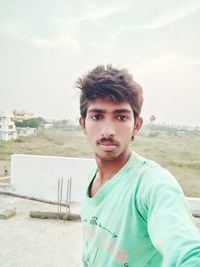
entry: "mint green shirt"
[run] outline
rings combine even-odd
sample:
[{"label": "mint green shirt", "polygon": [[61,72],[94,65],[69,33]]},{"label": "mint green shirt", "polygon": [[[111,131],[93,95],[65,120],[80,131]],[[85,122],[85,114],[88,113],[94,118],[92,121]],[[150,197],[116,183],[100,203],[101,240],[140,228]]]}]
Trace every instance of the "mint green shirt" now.
[{"label": "mint green shirt", "polygon": [[81,214],[84,236],[83,263],[85,267],[170,267],[200,267],[200,234],[193,221],[191,213],[185,202],[184,195],[175,178],[165,169],[156,163],[146,159],[133,152],[125,166],[110,180],[103,185],[93,198],[89,198],[89,187],[97,171],[97,169],[92,172],[90,176],[90,182],[83,200]]}]

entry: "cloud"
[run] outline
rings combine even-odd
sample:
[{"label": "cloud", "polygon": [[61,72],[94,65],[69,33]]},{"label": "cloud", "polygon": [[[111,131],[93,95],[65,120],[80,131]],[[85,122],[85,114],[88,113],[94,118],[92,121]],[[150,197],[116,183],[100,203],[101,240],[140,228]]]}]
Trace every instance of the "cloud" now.
[{"label": "cloud", "polygon": [[109,5],[111,6],[101,7],[95,5],[94,7],[87,7],[87,9],[81,17],[81,15],[76,17],[73,16],[73,18],[63,18],[59,17],[59,16],[54,18],[55,22],[56,23],[60,26],[70,27],[78,25],[84,22],[96,21],[105,19],[120,12],[122,12],[128,8],[124,3],[121,7],[120,5],[113,6],[113,2]]},{"label": "cloud", "polygon": [[177,21],[190,15],[194,12],[200,9],[200,2],[198,1],[197,3],[190,6],[180,7],[179,9],[175,10],[172,12],[165,15],[163,15],[159,17],[154,20],[148,25],[144,26],[144,28],[158,28],[163,27],[167,25]]},{"label": "cloud", "polygon": [[74,49],[79,49],[80,45],[79,41],[72,36],[69,32],[60,32],[54,37],[56,38],[45,38],[37,37],[31,38],[31,43],[38,48],[46,47],[49,48],[53,48],[66,47]]},{"label": "cloud", "polygon": [[135,73],[140,76],[146,76],[154,74],[158,75],[162,73],[170,73],[178,71],[178,72],[187,70],[187,73],[190,69],[191,71],[195,70],[192,68],[195,68],[200,65],[200,58],[198,59],[191,59],[183,58],[179,55],[175,53],[171,52],[170,52],[166,54],[158,57],[150,58],[142,63],[135,67]]},{"label": "cloud", "polygon": [[31,40],[32,44],[39,48],[41,47],[45,47],[54,48],[56,46],[56,42],[52,40],[43,38],[35,37],[33,38],[31,38]]},{"label": "cloud", "polygon": [[[55,37],[51,38],[35,37],[31,38],[31,43],[37,47],[39,48],[44,47],[54,48],[58,47],[67,46],[76,49],[80,48],[81,42],[77,39],[73,37],[71,32],[76,32],[77,28],[76,27],[83,22],[93,21],[97,20],[101,20],[119,12],[122,9],[115,7],[115,9],[112,5],[112,7],[100,8],[92,9],[84,15],[82,16],[70,18],[66,19],[67,18],[55,17],[51,17],[51,21],[48,23],[51,23],[53,28],[55,29]],[[87,41],[87,45],[97,47],[100,45],[96,42],[92,41],[88,42]]]},{"label": "cloud", "polygon": [[121,36],[119,35],[125,31],[129,30],[135,32],[139,32],[142,30],[155,29],[159,28],[164,27],[177,21],[191,15],[193,13],[200,9],[200,1],[199,1],[192,4],[190,2],[190,5],[182,6],[173,10],[173,11],[166,13],[168,14],[163,14],[160,16],[154,19],[150,22],[148,24],[142,25],[128,26],[130,25],[123,25],[118,28],[117,31],[112,33],[111,37],[114,41],[115,40]]},{"label": "cloud", "polygon": [[0,33],[4,34],[10,37],[17,39],[22,39],[23,37],[22,31],[23,32],[24,32],[24,28],[20,27],[16,24],[11,22],[1,22],[0,25]]},{"label": "cloud", "polygon": [[112,8],[108,8],[104,9],[98,9],[94,11],[89,12],[89,13],[84,16],[77,18],[74,19],[70,22],[73,23],[80,23],[85,21],[89,21],[103,19],[108,17],[116,13],[117,11],[118,13],[118,9]]},{"label": "cloud", "polygon": [[[81,10],[77,10],[75,14],[73,8],[70,13],[63,17],[63,13],[57,13],[57,15],[53,15],[46,18],[40,17],[40,24],[41,26],[38,30],[38,23],[32,17],[27,24],[22,16],[22,20],[17,20],[16,18],[12,18],[8,19],[4,22],[0,22],[0,33],[16,40],[21,41],[28,43],[32,43],[35,47],[40,48],[45,47],[50,48],[63,47],[63,46],[75,49],[79,49],[81,44],[83,44],[78,38],[82,36],[79,33],[81,24],[84,22],[90,22],[94,24],[100,20],[106,19],[113,15],[115,15],[119,12],[122,12],[127,9],[127,4],[115,4],[115,6],[113,2],[104,6],[98,6],[98,8],[96,4],[91,4],[83,7],[82,12],[77,12]],[[90,46],[98,47],[100,45],[98,43],[93,41],[88,41]],[[41,34],[44,32],[46,34]]]},{"label": "cloud", "polygon": [[149,23],[145,25],[134,26],[130,26],[124,27],[124,29],[129,30],[136,32],[140,31],[141,30],[151,29],[155,29],[159,28],[164,27],[175,22],[184,18],[191,15],[193,13],[200,9],[200,1],[195,2],[192,5],[190,1],[190,5],[182,6],[167,13],[168,14],[163,14],[160,16],[154,19]]},{"label": "cloud", "polygon": [[16,23],[7,22],[5,23],[1,23],[0,26],[0,33],[16,40],[21,41],[28,43],[32,43],[35,47],[39,48],[43,47],[52,48],[62,47],[66,47],[74,49],[79,49],[80,47],[80,43],[77,39],[72,36],[71,32],[64,30],[64,27],[57,27],[56,32],[55,32],[53,37],[45,38],[47,37],[42,37],[34,36],[33,31],[31,28],[28,29]]},{"label": "cloud", "polygon": [[115,13],[116,13],[116,10],[112,9],[100,9],[102,10],[92,11],[87,14],[87,15],[77,18],[73,19],[70,23],[74,23],[76,24],[86,21],[97,20],[105,18],[110,16]]}]

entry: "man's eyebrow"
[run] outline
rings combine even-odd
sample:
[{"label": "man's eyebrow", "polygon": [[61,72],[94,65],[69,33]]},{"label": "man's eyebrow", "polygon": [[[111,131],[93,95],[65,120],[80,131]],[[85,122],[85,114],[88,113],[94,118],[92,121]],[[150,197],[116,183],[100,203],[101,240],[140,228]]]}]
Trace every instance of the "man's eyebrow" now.
[{"label": "man's eyebrow", "polygon": [[129,114],[133,112],[132,111],[128,109],[117,109],[116,111],[115,109],[113,113],[125,113]]},{"label": "man's eyebrow", "polygon": [[94,109],[90,109],[89,108],[88,113],[105,113],[105,110],[100,109],[96,108],[92,108]]},{"label": "man's eyebrow", "polygon": [[[92,108],[94,109],[90,109],[89,108],[88,113],[106,113],[106,111],[102,109],[98,108]],[[130,114],[132,111],[128,109],[117,109],[113,111],[113,113],[118,114],[119,113],[123,113]]]}]

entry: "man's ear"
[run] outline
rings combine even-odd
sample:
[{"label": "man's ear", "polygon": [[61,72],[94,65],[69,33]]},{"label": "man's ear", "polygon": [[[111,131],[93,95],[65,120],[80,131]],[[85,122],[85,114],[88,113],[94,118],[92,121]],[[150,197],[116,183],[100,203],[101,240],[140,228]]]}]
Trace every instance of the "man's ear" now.
[{"label": "man's ear", "polygon": [[79,119],[79,123],[82,130],[86,135],[85,121],[85,118],[81,117]]},{"label": "man's ear", "polygon": [[140,117],[138,117],[135,122],[133,132],[134,137],[140,129],[143,123],[143,119]]}]

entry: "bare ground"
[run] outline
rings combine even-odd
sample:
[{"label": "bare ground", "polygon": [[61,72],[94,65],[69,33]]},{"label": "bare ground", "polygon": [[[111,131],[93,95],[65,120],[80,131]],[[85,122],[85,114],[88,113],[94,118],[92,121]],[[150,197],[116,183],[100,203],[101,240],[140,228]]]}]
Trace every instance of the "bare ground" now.
[{"label": "bare ground", "polygon": [[[60,267],[78,267],[82,266],[81,262],[82,248],[82,239],[81,222],[71,221],[40,219],[31,218],[29,215],[30,211],[56,211],[56,206],[38,202],[11,197],[0,195],[0,210],[3,210],[11,208],[16,208],[16,215],[8,220],[0,220],[0,266],[3,267]],[[79,213],[80,209],[79,205],[72,205],[71,209],[73,213]]]}]

